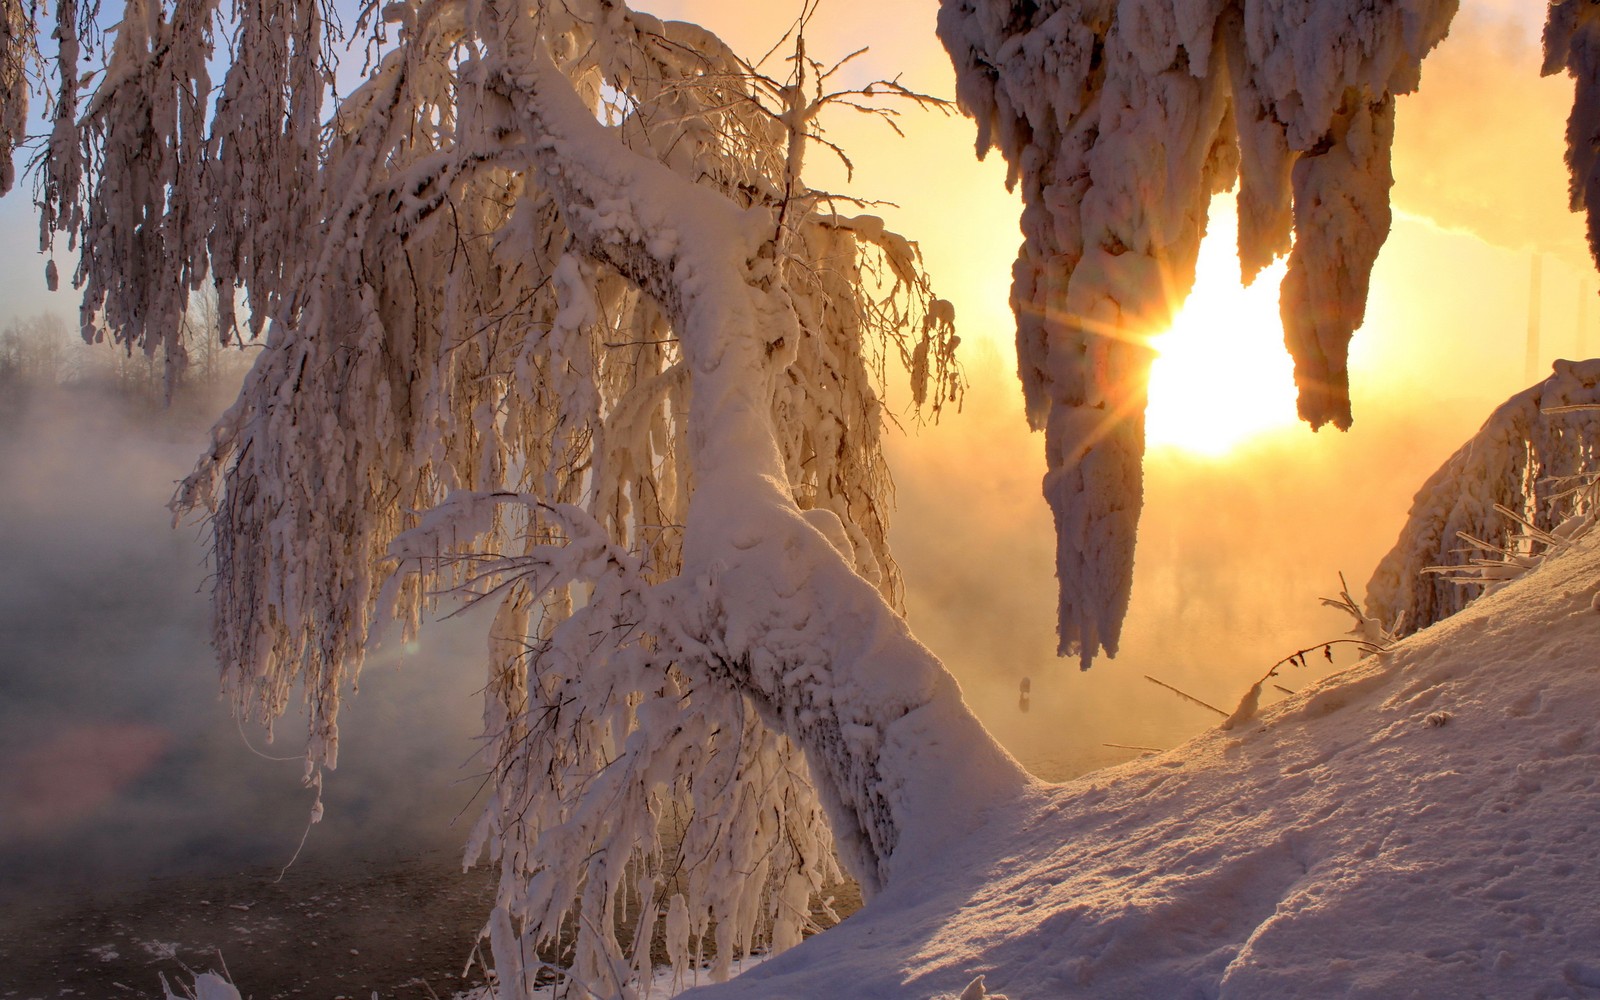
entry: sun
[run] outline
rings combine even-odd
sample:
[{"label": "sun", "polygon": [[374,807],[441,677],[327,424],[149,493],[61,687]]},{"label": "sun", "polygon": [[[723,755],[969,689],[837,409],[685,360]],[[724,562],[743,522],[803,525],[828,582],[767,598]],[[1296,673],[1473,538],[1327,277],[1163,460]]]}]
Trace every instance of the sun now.
[{"label": "sun", "polygon": [[1166,447],[1209,456],[1221,456],[1250,438],[1297,424],[1292,362],[1284,346],[1277,296],[1287,265],[1282,259],[1263,271],[1248,289],[1241,286],[1235,247],[1232,199],[1218,199],[1213,208],[1213,225],[1201,247],[1194,289],[1167,332],[1151,338],[1157,354],[1150,373],[1146,425],[1147,445],[1153,449]]}]

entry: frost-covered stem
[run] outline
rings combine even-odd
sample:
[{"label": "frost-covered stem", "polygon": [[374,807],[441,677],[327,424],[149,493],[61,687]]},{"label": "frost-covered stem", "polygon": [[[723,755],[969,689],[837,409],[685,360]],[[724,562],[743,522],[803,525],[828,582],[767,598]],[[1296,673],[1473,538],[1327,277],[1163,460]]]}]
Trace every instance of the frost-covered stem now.
[{"label": "frost-covered stem", "polygon": [[778,238],[782,240],[797,200],[806,193],[801,179],[803,170],[809,106],[805,96],[805,72],[807,64],[803,31],[796,37],[794,61],[795,68],[793,81],[780,90],[783,103],[781,121],[787,133],[787,141],[783,196],[777,227]]},{"label": "frost-covered stem", "polygon": [[832,515],[800,511],[790,494],[771,406],[776,380],[793,358],[800,327],[776,274],[771,209],[744,209],[649,160],[623,150],[589,112],[536,38],[521,39],[487,83],[507,96],[533,137],[534,165],[545,176],[576,243],[648,291],[671,320],[694,383],[688,434],[696,485],[687,520],[682,573],[671,589],[687,671],[704,670],[747,695],[772,725],[803,745],[847,863],[869,892],[881,887],[907,855],[924,854],[961,829],[949,814],[952,795],[970,815],[1010,797],[1029,779],[962,704],[956,683],[873,587],[857,575],[818,524]]}]

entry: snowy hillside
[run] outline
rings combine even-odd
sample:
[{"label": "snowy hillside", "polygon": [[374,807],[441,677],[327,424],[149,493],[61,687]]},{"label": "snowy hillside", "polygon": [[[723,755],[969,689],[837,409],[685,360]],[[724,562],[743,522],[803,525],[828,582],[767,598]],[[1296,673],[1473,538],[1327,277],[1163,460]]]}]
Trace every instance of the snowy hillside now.
[{"label": "snowy hillside", "polygon": [[968,984],[982,974],[989,992],[1020,1000],[1057,998],[1600,997],[1600,544],[1594,534],[1523,579],[1377,657],[1281,703],[1236,733],[1213,731],[1176,750],[1058,786],[1036,786],[1017,806],[987,817],[988,835],[970,839],[923,872],[910,873],[849,921],[725,985],[690,994],[707,999],[982,996]]}]

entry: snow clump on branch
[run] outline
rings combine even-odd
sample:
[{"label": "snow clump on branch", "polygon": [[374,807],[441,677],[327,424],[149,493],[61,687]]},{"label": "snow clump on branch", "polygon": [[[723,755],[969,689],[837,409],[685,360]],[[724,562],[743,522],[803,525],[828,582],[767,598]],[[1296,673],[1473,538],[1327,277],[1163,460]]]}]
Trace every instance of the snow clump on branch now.
[{"label": "snow clump on branch", "polygon": [[1405,525],[1392,550],[1381,560],[1366,588],[1367,617],[1393,626],[1398,636],[1408,635],[1460,611],[1472,600],[1523,574],[1590,524],[1596,513],[1596,481],[1600,476],[1600,360],[1555,362],[1552,376],[1513,396],[1494,410],[1480,430],[1425,482],[1415,497]]}]

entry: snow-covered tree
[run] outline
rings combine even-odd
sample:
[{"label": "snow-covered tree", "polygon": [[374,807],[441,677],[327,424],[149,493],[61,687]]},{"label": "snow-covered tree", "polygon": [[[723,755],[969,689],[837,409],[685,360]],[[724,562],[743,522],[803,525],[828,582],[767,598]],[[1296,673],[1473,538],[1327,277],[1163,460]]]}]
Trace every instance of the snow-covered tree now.
[{"label": "snow-covered tree", "polygon": [[[836,853],[870,892],[944,825],[916,815],[948,787],[977,803],[1025,779],[964,708],[954,684],[899,617],[900,582],[886,545],[890,485],[879,442],[886,368],[904,367],[912,403],[932,413],[959,395],[951,307],[930,292],[915,246],[841,199],[805,187],[801,170],[827,104],[923,99],[894,83],[842,88],[837,73],[797,50],[780,78],[765,76],[696,25],[665,23],[607,0],[546,5],[439,1],[366,10],[391,37],[361,85],[319,126],[332,73],[328,24],[319,4],[235,6],[134,2],[116,28],[101,82],[75,119],[65,86],[42,172],[47,239],[63,228],[80,249],[86,316],[104,316],[118,340],[184,360],[177,332],[188,297],[209,277],[229,318],[241,290],[267,346],[177,503],[213,516],[215,641],[238,710],[274,720],[300,691],[310,707],[309,782],[337,763],[339,700],[358,674],[375,617],[414,626],[434,587],[456,587],[470,601],[494,601],[486,711],[489,799],[470,850],[486,846],[504,875],[489,934],[505,995],[518,996],[540,971],[536,950],[559,943],[572,980],[609,996],[647,965],[658,926],[670,954],[685,962],[713,930],[719,968],[760,941],[785,948],[810,924],[809,901],[836,873]],[[80,78],[67,44],[94,26],[62,6],[63,80]],[[225,22],[236,57],[214,90],[208,68]]]},{"label": "snow-covered tree", "polygon": [[[339,703],[383,620],[410,629],[441,588],[493,606],[485,713],[489,798],[470,850],[488,849],[503,875],[488,929],[503,996],[523,996],[542,970],[539,949],[559,945],[564,976],[599,995],[626,995],[659,933],[679,964],[714,942],[720,972],[737,950],[795,943],[838,858],[869,894],[963,836],[1030,781],[969,713],[947,671],[906,629],[885,531],[891,489],[878,438],[889,367],[905,367],[913,403],[933,412],[958,394],[951,307],[932,293],[914,245],[803,180],[826,105],[919,97],[890,82],[855,88],[806,54],[799,30],[786,70],[767,75],[702,28],[633,12],[617,0],[402,0],[363,8],[355,31],[373,33],[369,72],[331,111],[338,23],[318,0],[130,0],[109,39],[97,33],[95,5],[56,6],[57,84],[37,182],[46,241],[77,247],[85,324],[184,366],[181,318],[192,293],[210,281],[228,330],[241,303],[266,347],[176,503],[213,518],[215,641],[238,709],[272,721],[301,693],[310,714],[307,781],[337,763]],[[1139,501],[1146,335],[1189,286],[1210,193],[1240,179],[1244,273],[1290,252],[1284,311],[1307,419],[1348,424],[1344,354],[1386,226],[1393,96],[1416,85],[1420,58],[1442,36],[1456,1],[946,0],[940,24],[983,149],[998,145],[1023,183],[1025,244],[1013,293],[1029,418],[1047,431],[1047,494],[1057,516],[1064,652],[1114,651],[1129,591]],[[0,0],[0,146],[15,144],[35,8]]]}]

